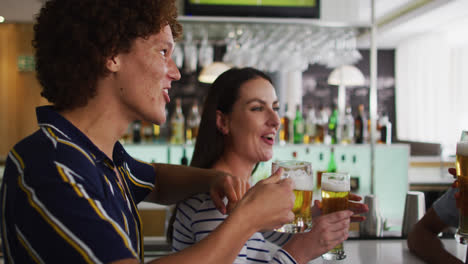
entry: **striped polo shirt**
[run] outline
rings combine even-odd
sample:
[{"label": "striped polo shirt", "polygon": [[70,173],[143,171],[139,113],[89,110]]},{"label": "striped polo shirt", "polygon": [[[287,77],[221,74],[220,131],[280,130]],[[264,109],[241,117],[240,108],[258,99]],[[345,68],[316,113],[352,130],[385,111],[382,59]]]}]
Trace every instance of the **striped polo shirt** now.
[{"label": "striped polo shirt", "polygon": [[[39,130],[15,145],[8,155],[0,193],[1,209],[1,230],[3,251],[6,263],[106,263],[126,258],[135,258],[143,261],[143,241],[137,203],[143,200],[154,188],[155,172],[153,166],[133,159],[125,151],[121,144],[117,142],[114,147],[112,161],[101,151],[78,129],[58,113],[50,106],[36,108]],[[120,174],[122,181],[118,180],[116,170]]]},{"label": "striped polo shirt", "polygon": [[[207,236],[219,225],[224,221],[227,216],[220,213],[216,208],[208,193],[202,193],[178,203],[175,220],[173,227],[173,233],[172,250],[176,252],[180,251],[200,241]],[[257,232],[245,243],[234,262],[239,264],[254,263],[296,264],[296,262],[287,251],[280,248],[291,238],[291,234],[272,232],[267,232],[263,233]]]}]

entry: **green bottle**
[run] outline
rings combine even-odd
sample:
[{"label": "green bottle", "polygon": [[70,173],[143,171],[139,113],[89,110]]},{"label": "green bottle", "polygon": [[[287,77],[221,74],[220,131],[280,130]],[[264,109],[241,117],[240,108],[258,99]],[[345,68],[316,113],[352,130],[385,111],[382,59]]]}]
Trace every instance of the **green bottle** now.
[{"label": "green bottle", "polygon": [[336,144],[337,142],[337,136],[338,118],[338,111],[336,107],[334,107],[334,109],[329,119],[328,128],[328,132],[331,138],[331,144]]},{"label": "green bottle", "polygon": [[331,147],[329,163],[328,162],[327,172],[336,172],[337,170],[337,169],[334,153],[334,149],[335,148]]},{"label": "green bottle", "polygon": [[294,140],[294,144],[301,144],[303,143],[304,133],[304,121],[302,115],[302,113],[300,109],[300,105],[297,105],[296,108],[296,116],[293,122],[293,131],[294,137],[293,135]]}]

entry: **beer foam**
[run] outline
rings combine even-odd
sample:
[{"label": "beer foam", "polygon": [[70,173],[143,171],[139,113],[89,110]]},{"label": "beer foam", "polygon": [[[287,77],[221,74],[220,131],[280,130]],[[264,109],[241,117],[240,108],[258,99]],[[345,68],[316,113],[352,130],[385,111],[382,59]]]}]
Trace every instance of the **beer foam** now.
[{"label": "beer foam", "polygon": [[468,141],[461,141],[463,142],[459,142],[457,143],[457,147],[456,154],[459,155],[468,156]]},{"label": "beer foam", "polygon": [[350,186],[349,182],[344,181],[340,181],[331,179],[326,180],[328,181],[322,181],[321,186],[322,190],[328,191],[339,192],[345,192],[350,191]]},{"label": "beer foam", "polygon": [[295,190],[309,191],[313,191],[314,183],[313,178],[309,176],[302,176],[300,177],[296,177],[292,178],[294,182],[295,186]]}]

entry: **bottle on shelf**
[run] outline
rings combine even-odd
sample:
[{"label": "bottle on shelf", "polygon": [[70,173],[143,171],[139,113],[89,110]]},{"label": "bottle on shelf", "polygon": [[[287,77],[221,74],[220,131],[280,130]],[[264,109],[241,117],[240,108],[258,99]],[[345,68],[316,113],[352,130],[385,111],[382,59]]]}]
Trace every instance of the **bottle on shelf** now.
[{"label": "bottle on shelf", "polygon": [[354,123],[355,139],[355,143],[357,144],[361,144],[365,143],[365,140],[367,128],[367,120],[364,111],[364,106],[365,105],[361,104],[358,107],[358,114],[355,119]]},{"label": "bottle on shelf", "polygon": [[359,169],[357,166],[356,161],[357,163],[357,159],[356,155],[353,155],[352,158],[352,164],[350,176],[351,176],[350,183],[350,188],[352,192],[358,192],[359,190]]},{"label": "bottle on shelf", "polygon": [[183,165],[187,166],[188,164],[188,159],[186,155],[186,149],[184,146],[183,150],[183,154],[181,160],[181,165]]},{"label": "bottle on shelf", "polygon": [[146,122],[142,122],[143,141],[143,142],[147,143],[151,143],[153,140],[153,125],[150,123]]},{"label": "bottle on shelf", "polygon": [[161,133],[161,127],[159,125],[153,124],[153,142],[155,142],[159,141]]},{"label": "bottle on shelf", "polygon": [[141,143],[141,121],[134,121],[132,127],[133,143],[137,144]]},{"label": "bottle on shelf", "polygon": [[310,108],[307,115],[305,123],[306,125],[304,140],[304,143],[308,144],[309,143],[314,143],[315,141],[316,134],[317,128],[317,120],[315,110],[314,108]]},{"label": "bottle on shelf", "polygon": [[281,118],[280,123],[279,142],[282,146],[283,145],[289,142],[289,128],[290,124],[288,116],[287,117],[288,106],[289,105],[285,104],[285,109],[284,114]]},{"label": "bottle on shelf", "polygon": [[329,143],[333,144],[336,144],[338,141],[338,135],[337,137],[338,131],[338,110],[336,106],[334,106],[333,109],[332,113],[330,116],[328,124],[328,135],[330,136],[331,142]]},{"label": "bottle on shelf", "polygon": [[181,102],[180,98],[176,98],[176,106],[175,111],[172,116],[171,119],[171,136],[170,143],[173,144],[183,144],[184,142],[184,123],[185,119],[182,112]]},{"label": "bottle on shelf", "polygon": [[391,144],[392,140],[392,124],[389,119],[388,115],[385,113],[384,113],[379,120],[380,136],[380,138],[379,143],[386,144]]},{"label": "bottle on shelf", "polygon": [[334,148],[335,147],[331,147],[330,150],[330,156],[327,168],[327,172],[337,172],[337,167],[335,159]]},{"label": "bottle on shelf", "polygon": [[318,143],[324,143],[325,139],[325,136],[327,132],[328,116],[327,112],[325,108],[321,106],[319,112],[319,114],[317,120],[317,125],[315,142]]},{"label": "bottle on shelf", "polygon": [[186,140],[187,144],[192,144],[195,142],[196,138],[198,135],[199,126],[201,118],[199,113],[197,101],[193,103],[190,113],[187,119]]},{"label": "bottle on shelf", "polygon": [[354,139],[354,132],[355,134],[354,127],[354,119],[351,112],[351,107],[347,106],[345,113],[345,116],[343,122],[341,137],[341,143],[344,144],[349,144],[353,143]]},{"label": "bottle on shelf", "polygon": [[304,133],[304,121],[302,116],[302,112],[300,108],[300,105],[297,105],[296,108],[296,114],[295,118],[293,122],[294,144],[301,144],[303,143]]}]

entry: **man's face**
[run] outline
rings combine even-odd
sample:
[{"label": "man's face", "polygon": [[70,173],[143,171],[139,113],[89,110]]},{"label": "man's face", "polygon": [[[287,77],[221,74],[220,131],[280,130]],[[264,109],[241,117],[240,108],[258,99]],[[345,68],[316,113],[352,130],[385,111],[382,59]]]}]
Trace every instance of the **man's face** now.
[{"label": "man's face", "polygon": [[116,55],[120,65],[119,69],[115,74],[116,83],[118,90],[116,91],[122,107],[123,112],[130,121],[137,120],[142,120],[158,124],[166,122],[165,107],[170,100],[168,92],[171,87],[171,82],[176,81],[180,79],[180,73],[171,57],[173,51],[174,45],[171,29],[167,24],[159,33],[152,35],[145,39],[141,38],[135,40],[129,52]]}]

